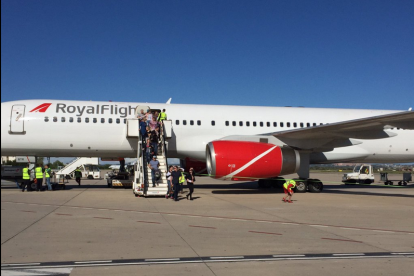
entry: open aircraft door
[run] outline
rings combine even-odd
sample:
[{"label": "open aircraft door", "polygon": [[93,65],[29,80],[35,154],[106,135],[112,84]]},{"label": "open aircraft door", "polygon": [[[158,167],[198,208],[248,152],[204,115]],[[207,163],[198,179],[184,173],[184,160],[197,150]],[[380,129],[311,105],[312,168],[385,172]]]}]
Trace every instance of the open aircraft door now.
[{"label": "open aircraft door", "polygon": [[10,129],[9,133],[12,134],[25,134],[24,118],[25,114],[25,105],[13,105],[12,107],[10,120]]},{"label": "open aircraft door", "polygon": [[148,110],[151,108],[148,106],[138,106],[137,105],[135,114],[137,117],[139,113],[140,115],[140,111],[143,110],[144,110],[144,115],[147,111]]}]

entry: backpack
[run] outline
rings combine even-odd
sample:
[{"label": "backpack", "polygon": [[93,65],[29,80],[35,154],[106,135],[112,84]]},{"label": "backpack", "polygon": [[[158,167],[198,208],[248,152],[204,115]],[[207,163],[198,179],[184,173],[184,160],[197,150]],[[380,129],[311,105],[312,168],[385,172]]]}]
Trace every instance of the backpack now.
[{"label": "backpack", "polygon": [[158,181],[161,177],[161,171],[160,170],[156,170],[155,173],[155,177]]}]

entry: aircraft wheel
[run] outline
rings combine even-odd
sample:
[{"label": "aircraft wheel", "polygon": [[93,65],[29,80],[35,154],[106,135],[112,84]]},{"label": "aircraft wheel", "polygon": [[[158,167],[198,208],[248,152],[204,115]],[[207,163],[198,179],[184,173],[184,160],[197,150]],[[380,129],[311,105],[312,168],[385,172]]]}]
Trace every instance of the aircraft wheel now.
[{"label": "aircraft wheel", "polygon": [[388,181],[387,181],[383,183],[385,184],[383,185],[388,185]]},{"label": "aircraft wheel", "polygon": [[308,187],[310,192],[315,193],[320,193],[323,189],[323,183],[318,179],[308,179]]},{"label": "aircraft wheel", "polygon": [[401,180],[400,182],[399,180],[398,185],[401,186],[402,184]]},{"label": "aircraft wheel", "polygon": [[308,186],[306,182],[306,181],[299,180],[301,181],[299,181],[295,180],[296,182],[296,188],[295,188],[297,193],[306,193],[307,191]]},{"label": "aircraft wheel", "polygon": [[391,181],[387,182],[390,184],[388,185],[393,185],[393,182]]}]

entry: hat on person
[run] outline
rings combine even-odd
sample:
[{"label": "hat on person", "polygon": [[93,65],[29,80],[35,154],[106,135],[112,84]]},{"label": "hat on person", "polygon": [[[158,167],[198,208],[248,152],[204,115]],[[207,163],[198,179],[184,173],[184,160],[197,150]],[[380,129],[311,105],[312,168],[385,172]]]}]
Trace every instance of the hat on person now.
[{"label": "hat on person", "polygon": [[156,157],[154,154],[153,159],[157,159],[157,155]]}]

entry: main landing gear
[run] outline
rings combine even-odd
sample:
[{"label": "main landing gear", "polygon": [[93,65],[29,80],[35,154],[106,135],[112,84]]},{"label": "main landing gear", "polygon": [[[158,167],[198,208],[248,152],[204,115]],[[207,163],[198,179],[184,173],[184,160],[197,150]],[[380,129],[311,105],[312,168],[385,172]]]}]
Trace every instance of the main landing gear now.
[{"label": "main landing gear", "polygon": [[[314,193],[320,193],[323,189],[323,184],[321,180],[317,179],[309,179],[305,180],[301,179],[294,179],[296,183],[296,185],[295,192],[300,193],[305,193],[309,191],[309,192]],[[258,185],[259,189],[263,189],[276,188],[283,189],[283,185],[286,181],[284,178],[280,177],[273,179],[261,179],[258,181]]]}]

